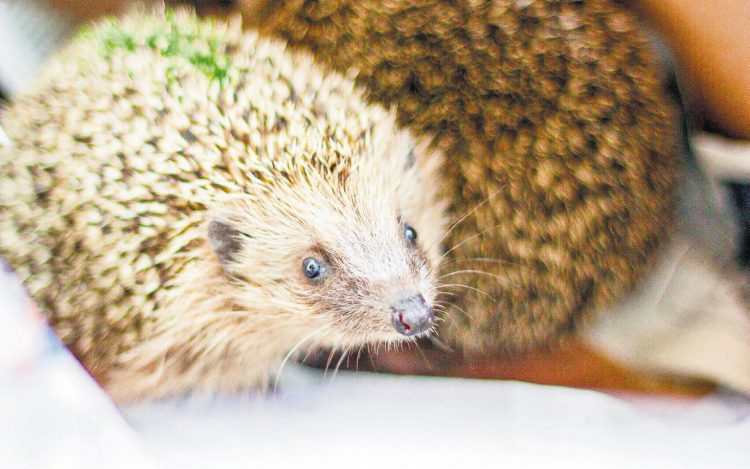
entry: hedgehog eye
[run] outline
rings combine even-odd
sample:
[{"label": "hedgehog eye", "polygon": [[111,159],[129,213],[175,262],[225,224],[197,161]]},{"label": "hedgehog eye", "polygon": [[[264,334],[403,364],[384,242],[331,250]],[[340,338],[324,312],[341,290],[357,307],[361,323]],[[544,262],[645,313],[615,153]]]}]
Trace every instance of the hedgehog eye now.
[{"label": "hedgehog eye", "polygon": [[321,277],[323,273],[323,269],[320,262],[316,259],[312,258],[307,258],[303,260],[303,271],[305,275],[309,280],[313,280],[317,279]]},{"label": "hedgehog eye", "polygon": [[404,226],[404,236],[407,241],[410,245],[415,245],[416,243],[417,237],[417,233],[415,229],[406,223]]}]

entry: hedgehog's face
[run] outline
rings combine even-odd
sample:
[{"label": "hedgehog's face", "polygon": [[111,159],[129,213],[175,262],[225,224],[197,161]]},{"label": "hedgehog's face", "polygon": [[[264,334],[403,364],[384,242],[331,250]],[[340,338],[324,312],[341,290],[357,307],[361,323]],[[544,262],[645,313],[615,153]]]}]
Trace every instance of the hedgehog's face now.
[{"label": "hedgehog's face", "polygon": [[375,131],[366,148],[352,160],[345,173],[306,170],[305,177],[291,177],[289,183],[270,188],[254,202],[249,199],[233,204],[233,208],[215,217],[209,226],[209,237],[226,272],[237,281],[236,297],[252,311],[274,317],[313,333],[320,329],[316,342],[328,345],[349,346],[375,341],[394,341],[428,332],[433,327],[440,239],[444,229],[443,202],[439,199],[438,158],[423,146],[415,147],[408,136],[391,128],[387,133]]},{"label": "hedgehog's face", "polygon": [[391,217],[376,227],[367,227],[354,223],[345,231],[332,234],[317,233],[315,240],[298,258],[299,299],[314,312],[333,324],[334,342],[388,341],[423,334],[431,329],[435,319],[432,305],[435,295],[433,271],[434,260],[429,259],[416,229],[407,223]]}]

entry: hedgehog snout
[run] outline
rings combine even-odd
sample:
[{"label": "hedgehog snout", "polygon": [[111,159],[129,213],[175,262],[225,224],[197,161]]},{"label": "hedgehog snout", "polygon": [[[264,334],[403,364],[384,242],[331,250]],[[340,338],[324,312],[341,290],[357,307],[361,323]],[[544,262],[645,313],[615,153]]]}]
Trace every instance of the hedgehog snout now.
[{"label": "hedgehog snout", "polygon": [[415,294],[405,296],[393,303],[391,307],[392,315],[392,323],[397,332],[407,337],[422,333],[430,329],[434,321],[434,313],[433,309],[425,300],[422,294]]}]

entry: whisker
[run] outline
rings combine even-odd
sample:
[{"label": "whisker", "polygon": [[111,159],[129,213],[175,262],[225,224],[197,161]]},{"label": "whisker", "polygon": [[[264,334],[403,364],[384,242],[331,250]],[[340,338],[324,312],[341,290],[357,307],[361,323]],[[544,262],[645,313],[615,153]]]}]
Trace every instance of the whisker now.
[{"label": "whisker", "polygon": [[434,345],[440,350],[444,352],[451,353],[455,353],[456,351],[449,346],[433,335],[432,334],[429,338],[430,342]]},{"label": "whisker", "polygon": [[430,363],[426,356],[419,346],[417,345],[415,348],[421,357],[425,365],[428,370],[433,370],[434,366]]},{"label": "whisker", "polygon": [[443,291],[437,290],[437,292],[435,296],[437,297],[440,295],[445,295],[454,296],[454,297],[459,295],[453,292]]},{"label": "whisker", "polygon": [[326,324],[303,337],[286,355],[283,360],[276,374],[274,382],[274,388],[278,388],[278,383],[282,372],[289,359],[304,342],[324,329],[330,326]]},{"label": "whisker", "polygon": [[500,275],[487,272],[482,270],[472,269],[465,269],[451,272],[438,277],[438,281],[442,279],[447,277],[464,273],[473,273],[485,275],[497,278]]},{"label": "whisker", "polygon": [[364,344],[361,344],[359,348],[357,353],[355,365],[355,368],[357,372],[359,371],[359,367],[360,357],[362,351],[364,347]]},{"label": "whisker", "polygon": [[327,376],[328,371],[334,355],[336,351],[335,347],[331,349],[331,350],[328,357],[325,368],[323,378],[325,380]]},{"label": "whisker", "polygon": [[332,376],[331,381],[332,382],[335,380],[340,367],[344,360],[344,358],[348,357],[349,352],[349,348],[347,346],[347,348],[342,354],[335,367],[334,372]]},{"label": "whisker", "polygon": [[475,234],[465,239],[452,247],[440,256],[438,263],[441,263],[446,256],[453,251],[461,246],[474,239],[480,236],[498,228],[503,223],[499,223],[499,224]]},{"label": "whisker", "polygon": [[377,371],[377,369],[373,356],[372,348],[370,344],[368,344],[367,347],[367,355],[372,367],[372,371]]},{"label": "whisker", "polygon": [[462,284],[444,284],[440,286],[449,287],[453,286],[456,287],[460,287],[475,291],[484,295],[494,302],[495,302],[496,304],[497,300],[487,293],[480,289],[470,286]]},{"label": "whisker", "polygon": [[314,343],[310,345],[307,352],[304,357],[301,361],[304,362],[308,359],[310,355],[322,341],[330,335],[333,331],[332,329],[329,329],[326,333],[319,337]]},{"label": "whisker", "polygon": [[465,257],[461,258],[452,259],[442,262],[445,264],[449,264],[454,263],[462,261],[472,261],[493,263],[497,263],[505,265],[517,266],[524,267],[524,265],[520,263],[510,261],[506,259],[501,259],[485,257]]},{"label": "whisker", "polygon": [[[451,324],[454,324],[452,325],[458,327],[460,326],[457,321],[455,315],[450,315],[450,314],[445,316],[446,321],[450,321]],[[469,321],[471,322],[470,318]]]},{"label": "whisker", "polygon": [[457,226],[496,196],[501,193],[501,190],[498,190],[494,193],[489,196],[482,202],[477,205],[472,209],[459,218],[459,219],[450,225],[446,231],[442,236],[436,243],[432,243],[429,247],[428,251],[435,245],[441,243]]},{"label": "whisker", "polygon": [[452,306],[462,313],[468,319],[471,324],[472,320],[472,319],[468,312],[467,312],[456,304],[451,302],[447,302],[448,305]]}]

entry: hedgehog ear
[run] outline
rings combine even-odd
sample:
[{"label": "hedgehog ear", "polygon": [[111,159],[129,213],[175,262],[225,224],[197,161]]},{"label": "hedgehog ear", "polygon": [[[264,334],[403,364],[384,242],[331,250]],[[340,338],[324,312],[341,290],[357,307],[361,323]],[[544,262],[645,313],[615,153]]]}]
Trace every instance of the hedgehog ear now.
[{"label": "hedgehog ear", "polygon": [[241,238],[244,234],[228,223],[212,220],[208,226],[208,238],[221,264],[226,267],[229,264],[236,260],[237,253],[241,250],[242,246]]},{"label": "hedgehog ear", "polygon": [[408,153],[407,155],[406,162],[406,169],[411,169],[416,164],[416,160],[415,149],[412,147]]}]

